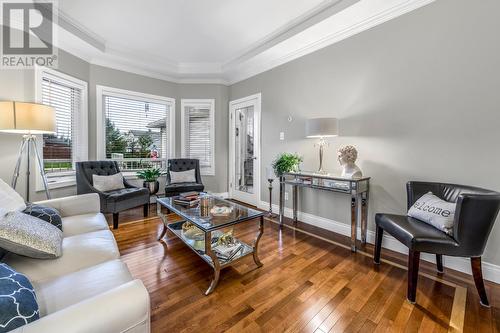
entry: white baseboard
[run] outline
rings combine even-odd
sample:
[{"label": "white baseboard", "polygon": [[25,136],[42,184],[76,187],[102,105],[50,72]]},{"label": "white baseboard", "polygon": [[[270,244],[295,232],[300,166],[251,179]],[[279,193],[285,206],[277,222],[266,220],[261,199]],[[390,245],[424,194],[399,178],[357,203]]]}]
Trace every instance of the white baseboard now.
[{"label": "white baseboard", "polygon": [[[350,237],[351,231],[349,224],[344,223],[318,216],[311,214],[298,211],[297,214],[298,219],[302,222],[346,236]],[[443,256],[443,263],[445,267],[471,275],[470,260],[467,258]],[[482,262],[483,278],[496,283],[500,283],[500,266],[485,262]],[[382,243],[382,247],[399,253],[408,254],[408,248],[390,235],[384,234]],[[375,244],[375,231],[367,230],[367,243]],[[435,255],[423,253],[420,258],[429,262],[435,263]],[[258,207],[264,210],[269,210],[269,202],[261,201]],[[292,209],[285,207],[284,214],[287,217],[292,218]],[[273,205],[273,212],[278,214],[279,210],[278,205]],[[357,234],[359,239],[361,234],[360,226],[358,227]]]}]

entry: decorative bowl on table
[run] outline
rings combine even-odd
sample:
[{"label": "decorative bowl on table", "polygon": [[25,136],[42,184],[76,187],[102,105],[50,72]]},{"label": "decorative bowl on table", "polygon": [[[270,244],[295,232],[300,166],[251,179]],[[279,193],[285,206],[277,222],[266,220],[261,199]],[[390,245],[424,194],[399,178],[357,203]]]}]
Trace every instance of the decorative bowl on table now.
[{"label": "decorative bowl on table", "polygon": [[233,208],[228,206],[218,205],[214,205],[210,211],[211,215],[215,217],[220,216],[227,216],[231,214],[233,210]]},{"label": "decorative bowl on table", "polygon": [[203,231],[198,228],[193,224],[189,222],[185,222],[182,226],[182,234],[185,238],[198,241],[200,240],[204,240],[204,235]]}]

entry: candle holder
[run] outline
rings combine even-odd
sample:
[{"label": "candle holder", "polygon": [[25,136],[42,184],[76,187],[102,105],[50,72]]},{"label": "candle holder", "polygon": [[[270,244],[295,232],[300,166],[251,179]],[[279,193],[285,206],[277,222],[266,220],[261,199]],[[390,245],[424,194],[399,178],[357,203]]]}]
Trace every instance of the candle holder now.
[{"label": "candle holder", "polygon": [[270,178],[271,179],[267,179],[269,184],[268,186],[269,192],[269,206],[268,217],[269,217],[273,218],[277,216],[272,212],[272,197],[273,183],[274,179]]}]

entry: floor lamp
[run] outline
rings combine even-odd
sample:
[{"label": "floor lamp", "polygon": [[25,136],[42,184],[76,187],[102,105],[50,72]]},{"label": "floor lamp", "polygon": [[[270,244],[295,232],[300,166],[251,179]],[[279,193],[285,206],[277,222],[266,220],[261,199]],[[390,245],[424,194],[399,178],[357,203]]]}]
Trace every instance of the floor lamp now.
[{"label": "floor lamp", "polygon": [[11,185],[15,190],[17,183],[21,164],[24,153],[27,157],[26,182],[26,200],[30,202],[30,167],[31,151],[36,156],[37,162],[47,198],[50,199],[50,195],[44,170],[43,163],[36,145],[36,135],[55,133],[56,129],[55,111],[52,107],[40,104],[10,101],[6,102],[2,101],[0,104],[0,132],[23,134],[23,138],[14,171]]}]

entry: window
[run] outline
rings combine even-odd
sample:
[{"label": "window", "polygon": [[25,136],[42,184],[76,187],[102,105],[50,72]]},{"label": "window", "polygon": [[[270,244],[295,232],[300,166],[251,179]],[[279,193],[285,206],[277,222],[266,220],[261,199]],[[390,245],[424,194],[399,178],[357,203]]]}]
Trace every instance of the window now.
[{"label": "window", "polygon": [[37,100],[43,104],[52,106],[56,113],[56,134],[46,134],[42,135],[43,149],[43,159],[44,167],[50,187],[56,187],[74,184],[74,169],[75,161],[88,160],[87,121],[87,83],[72,77],[46,68],[36,70],[36,78],[37,86],[36,90]]},{"label": "window", "polygon": [[98,97],[101,107],[98,111],[102,124],[102,141],[99,145],[100,155],[107,159],[117,160],[122,170],[136,170],[151,167],[165,168],[167,159],[173,155],[174,146],[173,127],[173,120],[174,100],[169,98],[149,95],[112,88],[98,86]]},{"label": "window", "polygon": [[215,100],[211,99],[182,99],[181,105],[182,153],[183,157],[199,159],[200,163],[201,173],[205,175],[215,175],[214,160],[214,118]]}]

